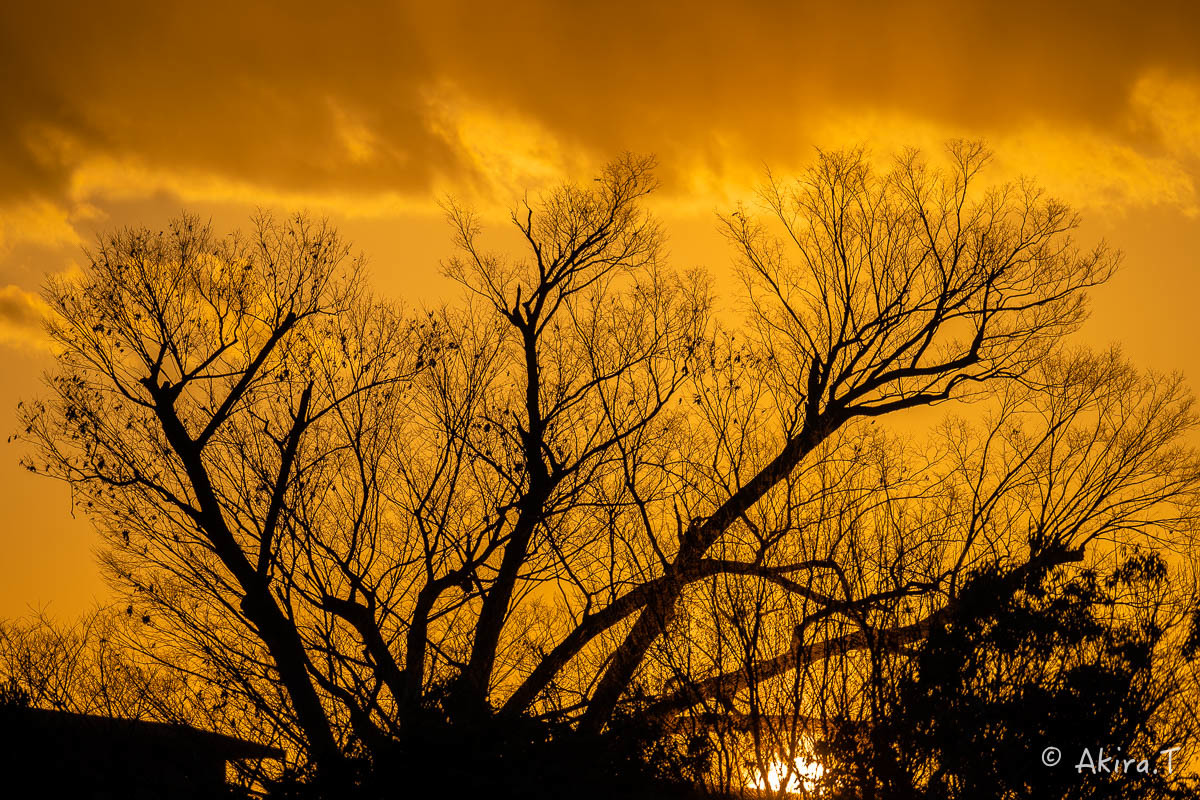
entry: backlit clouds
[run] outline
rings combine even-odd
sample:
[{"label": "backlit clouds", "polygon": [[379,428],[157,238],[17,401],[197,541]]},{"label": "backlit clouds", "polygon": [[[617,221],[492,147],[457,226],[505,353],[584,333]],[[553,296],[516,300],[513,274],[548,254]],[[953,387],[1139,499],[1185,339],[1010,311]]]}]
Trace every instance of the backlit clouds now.
[{"label": "backlit clouds", "polygon": [[[446,193],[464,196],[496,217],[520,192],[570,177],[585,180],[601,163],[626,150],[655,153],[660,163],[657,210],[676,220],[710,221],[713,212],[749,195],[767,167],[784,176],[804,166],[815,149],[864,144],[881,159],[908,145],[936,152],[949,137],[985,138],[997,155],[989,181],[1029,175],[1086,213],[1165,207],[1195,215],[1200,156],[1200,11],[1192,4],[1006,2],[641,4],[633,2],[359,3],[348,10],[314,2],[177,4],[136,0],[116,8],[52,0],[0,9],[0,74],[18,77],[0,84],[0,282],[31,292],[101,228],[131,220],[158,224],[181,209],[307,209],[343,220],[429,219]],[[40,267],[11,257],[21,243],[43,247]],[[118,209],[134,206],[155,219],[133,219]]]},{"label": "backlit clouds", "polygon": [[[994,142],[1031,127],[1104,139],[1138,154],[1169,146],[1175,159],[1196,153],[1195,119],[1152,116],[1161,101],[1185,116],[1200,61],[1194,4],[1077,3],[704,3],[679,6],[627,3],[562,3],[547,1],[475,8],[459,3],[355,3],[350,11],[325,3],[128,3],[116,10],[85,3],[40,3],[4,10],[0,71],[21,79],[6,81],[0,119],[0,190],[9,201],[33,195],[60,200],[91,162],[136,163],[141,172],[209,177],[274,192],[315,195],[426,194],[442,186],[478,182],[488,186],[608,157],[626,149],[657,152],[663,164],[666,189],[692,190],[691,170],[740,173],[743,163],[789,166],[805,159],[829,130],[831,118],[898,115],[938,132],[984,135]],[[1162,122],[1181,128],[1174,139],[1158,139]]]},{"label": "backlit clouds", "polygon": [[[3,110],[8,192],[62,190],[72,171],[89,158],[135,156],[153,168],[209,171],[278,188],[336,188],[349,183],[374,188],[419,188],[450,156],[427,131],[419,89],[428,70],[416,62],[417,49],[405,40],[403,13],[379,9],[372,12],[300,15],[294,5],[129,3],[114,7],[49,2],[4,10],[3,73],[22,76],[19,82],[7,83]],[[367,163],[344,140],[348,123],[379,132],[392,147],[376,147]],[[60,140],[48,147],[42,143],[53,136]]]},{"label": "backlit clouds", "polygon": [[16,245],[27,243],[50,246],[78,246],[82,242],[74,226],[79,218],[95,211],[84,203],[73,203],[75,210],[74,215],[61,205],[40,197],[30,199],[24,202],[10,204],[0,215],[0,259]]}]

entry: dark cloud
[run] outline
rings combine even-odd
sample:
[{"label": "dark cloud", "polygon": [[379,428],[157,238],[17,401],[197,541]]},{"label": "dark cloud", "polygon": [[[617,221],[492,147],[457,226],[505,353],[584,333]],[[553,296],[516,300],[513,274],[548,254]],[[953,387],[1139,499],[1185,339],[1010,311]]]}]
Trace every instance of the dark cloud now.
[{"label": "dark cloud", "polygon": [[[91,2],[6,4],[0,19],[0,193],[60,193],[78,162],[96,155],[131,158],[148,167],[223,176],[281,190],[421,191],[440,173],[461,177],[468,168],[453,137],[440,128],[431,108],[443,87],[452,87],[479,107],[532,119],[556,142],[602,156],[626,149],[658,152],[668,169],[673,162],[725,158],[731,150],[761,161],[787,158],[808,148],[805,132],[831,113],[857,109],[899,111],[943,123],[989,129],[1041,121],[1070,120],[1132,137],[1123,117],[1134,80],[1151,68],[1192,76],[1200,66],[1200,6],[1192,2],[966,3],[956,0],[915,3],[697,3],[682,5],[628,2],[425,3],[164,3],[143,1],[110,6]],[[358,153],[352,140],[360,133],[370,147]]]},{"label": "dark cloud", "polygon": [[[417,94],[429,71],[403,12],[383,9],[303,14],[291,5],[196,3],[171,5],[154,2],[119,5],[48,3],[4,11],[0,72],[21,78],[6,86],[1,126],[9,180],[51,186],[66,180],[75,159],[92,154],[131,156],[148,165],[232,175],[242,180],[286,187],[374,186],[420,186],[433,170],[450,164],[446,147],[428,134]],[[338,128],[340,107],[362,116],[364,124],[385,133],[391,147],[381,150],[368,168],[343,157]]]}]

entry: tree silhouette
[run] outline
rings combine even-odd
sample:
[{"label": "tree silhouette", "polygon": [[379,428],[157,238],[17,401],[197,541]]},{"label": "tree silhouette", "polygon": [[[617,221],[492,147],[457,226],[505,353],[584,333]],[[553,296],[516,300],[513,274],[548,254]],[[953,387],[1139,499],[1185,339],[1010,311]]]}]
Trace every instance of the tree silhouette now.
[{"label": "tree silhouette", "polygon": [[129,613],[113,613],[113,609],[96,608],[69,622],[57,621],[44,612],[21,619],[0,620],[0,678],[25,694],[32,706],[82,714],[92,714],[129,719],[151,718],[160,720],[202,722],[200,709],[192,702],[186,680],[174,670],[156,662],[138,658],[125,642],[127,634],[139,624]]},{"label": "tree silhouette", "polygon": [[[655,187],[652,159],[624,156],[583,186],[567,184],[520,204],[512,218],[524,244],[516,254],[489,251],[477,215],[453,202],[445,206],[458,253],[443,268],[465,290],[461,303],[413,313],[370,295],[359,261],[325,223],[259,217],[252,234],[221,237],[189,216],[164,231],[124,230],[102,237],[82,276],[55,280],[46,291],[58,361],[47,397],[22,408],[29,468],[66,480],[105,538],[104,568],[140,620],[146,655],[175,668],[240,710],[233,732],[285,746],[296,763],[342,783],[356,764],[411,758],[444,730],[522,731],[531,718],[590,741],[635,710],[674,738],[730,747],[704,720],[750,732],[760,755],[795,748],[810,721],[865,716],[872,657],[898,658],[953,614],[965,575],[986,563],[1016,569],[1108,557],[1115,539],[1182,547],[1195,528],[1196,456],[1179,443],[1194,422],[1181,380],[1140,375],[1114,354],[1069,353],[1061,342],[1084,319],[1086,290],[1110,276],[1116,254],[1073,245],[1074,214],[1025,183],[977,191],[975,181],[988,156],[978,144],[953,143],[944,169],[907,152],[880,173],[862,152],[823,153],[799,181],[766,185],[764,220],[744,207],[721,219],[745,278],[743,323],[718,321],[707,276],[666,265],[662,232],[641,202]],[[924,450],[884,431],[877,420],[949,400],[977,400],[986,419],[946,422]],[[724,757],[716,783],[734,781],[742,758]]]},{"label": "tree silhouette", "polygon": [[[1179,659],[1164,658],[1171,605],[1164,594],[1167,566],[1155,554],[1133,553],[1106,577],[1088,569],[1069,576],[1043,569],[1004,572],[989,568],[969,577],[945,626],[931,632],[885,702],[880,718],[867,727],[843,727],[828,750],[834,796],[889,798],[1044,797],[1048,798],[1195,797],[1195,787],[1183,787],[1173,773],[1183,771],[1182,745],[1172,736],[1187,728],[1171,724],[1168,699],[1178,682]],[[1063,760],[1047,767],[1040,754],[1051,745]],[[1090,769],[1107,756],[1099,773]]]}]

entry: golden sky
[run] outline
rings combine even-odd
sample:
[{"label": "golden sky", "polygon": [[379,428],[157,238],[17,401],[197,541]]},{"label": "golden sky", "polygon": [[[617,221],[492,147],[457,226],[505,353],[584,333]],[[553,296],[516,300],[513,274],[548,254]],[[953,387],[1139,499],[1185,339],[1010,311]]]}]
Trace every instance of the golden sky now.
[{"label": "golden sky", "polygon": [[[568,177],[586,179],[599,164],[625,150],[657,153],[663,187],[653,202],[666,225],[676,263],[725,271],[730,259],[712,216],[749,194],[767,166],[782,176],[801,168],[818,148],[865,145],[882,157],[907,144],[935,151],[950,137],[985,138],[997,155],[987,181],[1030,175],[1075,206],[1086,218],[1081,239],[1105,238],[1126,252],[1122,273],[1095,294],[1094,313],[1079,339],[1095,346],[1118,342],[1141,365],[1200,377],[1200,4],[1193,2],[819,2],[651,4],[641,2],[361,3],[163,2],[96,3],[43,1],[0,4],[0,366],[0,423],[13,430],[16,401],[34,395],[49,359],[40,330],[39,287],[48,274],[76,268],[96,231],[124,224],[160,225],[185,207],[232,228],[259,206],[327,213],[370,258],[378,289],[416,302],[434,302],[448,290],[436,271],[450,244],[436,201],[449,191],[488,210],[494,219],[521,191]],[[7,444],[0,465],[0,618],[35,607],[70,615],[103,596],[86,519],[72,518],[67,488],[18,469],[18,447]]]}]

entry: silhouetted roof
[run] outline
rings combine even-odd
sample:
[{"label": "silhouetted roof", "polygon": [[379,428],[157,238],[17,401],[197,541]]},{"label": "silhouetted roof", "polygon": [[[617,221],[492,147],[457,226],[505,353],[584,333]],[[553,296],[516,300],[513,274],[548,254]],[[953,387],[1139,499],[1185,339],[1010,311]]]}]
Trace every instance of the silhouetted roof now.
[{"label": "silhouetted roof", "polygon": [[33,737],[42,734],[59,738],[66,736],[78,736],[131,741],[152,741],[158,746],[175,747],[192,752],[201,752],[227,760],[270,758],[281,759],[284,753],[279,749],[217,733],[177,724],[80,714],[62,711],[28,708],[11,710],[0,715],[0,725],[4,724],[4,717],[11,714],[10,721],[20,721],[23,735]]}]

